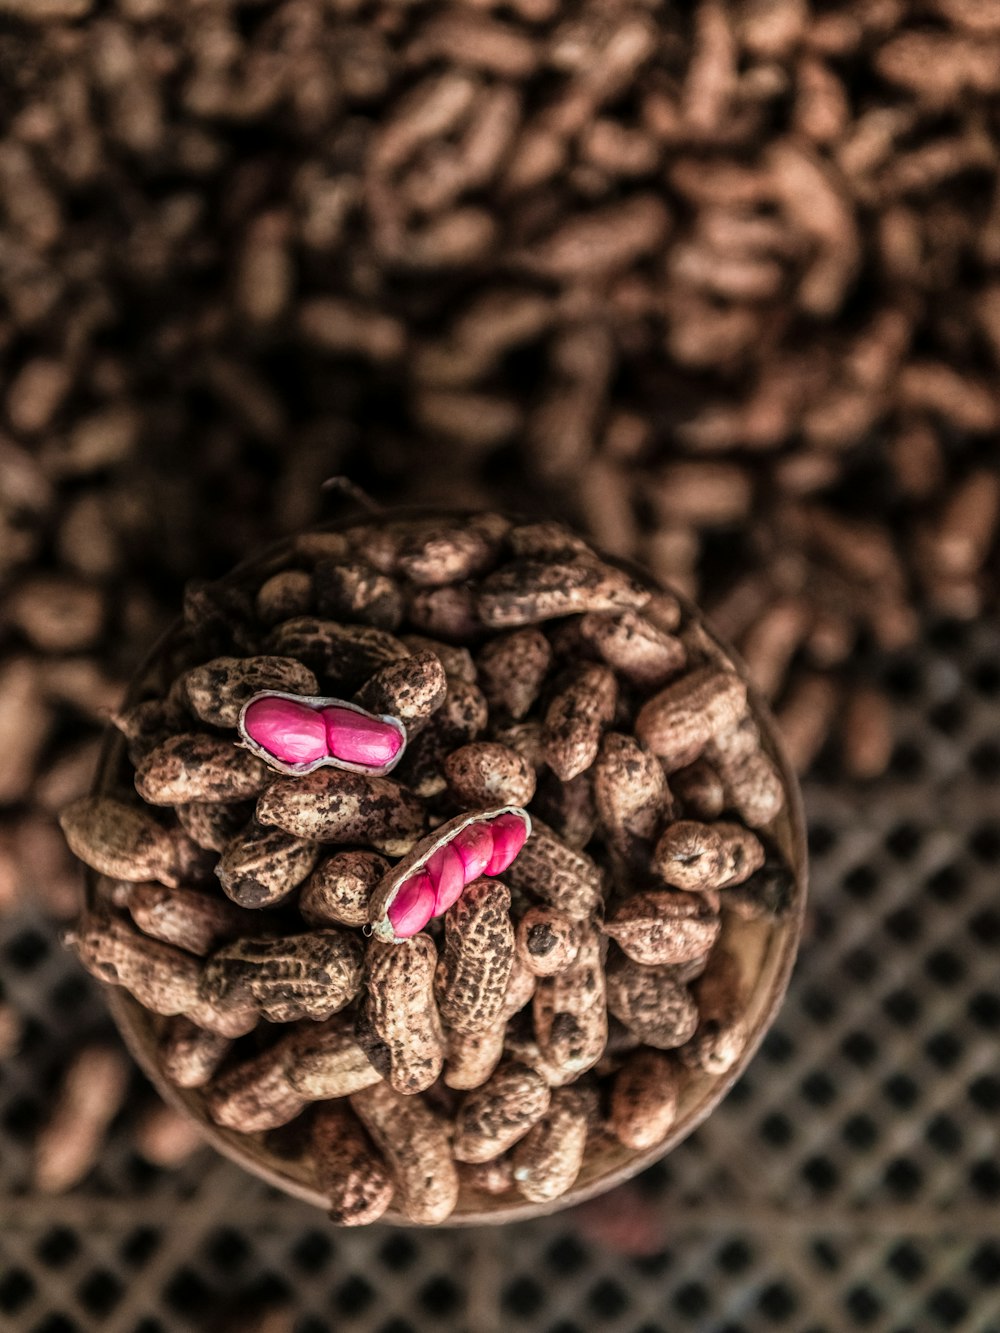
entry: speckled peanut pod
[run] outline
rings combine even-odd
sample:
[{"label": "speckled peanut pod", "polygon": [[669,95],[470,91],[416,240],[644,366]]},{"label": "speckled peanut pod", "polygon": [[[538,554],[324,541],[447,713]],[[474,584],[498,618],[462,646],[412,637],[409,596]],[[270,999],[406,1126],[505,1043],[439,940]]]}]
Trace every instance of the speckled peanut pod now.
[{"label": "speckled peanut pod", "polygon": [[571,964],[556,975],[538,979],[532,1005],[534,1032],[543,1060],[560,1074],[559,1083],[573,1082],[599,1061],[607,1044],[608,1028],[604,971],[600,936],[592,926],[582,930],[577,956]]},{"label": "speckled peanut pod", "polygon": [[261,760],[244,752],[228,739],[203,733],[188,732],[172,736],[147,754],[136,768],[135,781],[136,790],[143,799],[152,805],[172,805],[203,802],[233,802],[255,797],[271,782],[273,775]]},{"label": "speckled peanut pod", "polygon": [[215,1123],[242,1133],[256,1133],[287,1124],[302,1112],[308,1102],[292,1086],[288,1080],[283,1052],[272,1047],[221,1072],[214,1077],[205,1094],[204,1103],[210,1116]]},{"label": "speckled peanut pod", "polygon": [[532,626],[494,637],[480,651],[477,657],[479,682],[492,710],[505,714],[516,721],[524,718],[535,702],[552,665],[553,655],[549,641],[542,632]]},{"label": "speckled peanut pod", "polygon": [[573,562],[523,559],[501,567],[482,581],[477,603],[480,619],[490,628],[509,628],[536,623],[572,614],[642,607],[649,599],[650,593],[621,570],[591,557]]},{"label": "speckled peanut pod", "polygon": [[433,716],[433,725],[427,727],[414,738],[400,767],[399,775],[417,795],[428,798],[446,790],[447,782],[443,763],[450,752],[477,737],[488,724],[488,706],[479,686],[457,678],[449,678],[445,700]]},{"label": "speckled peanut pod", "polygon": [[672,771],[692,763],[714,736],[727,730],[743,713],[746,707],[747,686],[734,671],[709,664],[692,671],[667,687],[644,704],[637,716],[634,729],[636,737]]},{"label": "speckled peanut pod", "polygon": [[408,1097],[397,1092],[384,1082],[351,1095],[351,1105],[387,1161],[407,1216],[414,1222],[429,1225],[443,1223],[454,1210],[458,1196],[458,1175],[451,1151],[446,1126],[419,1097]]},{"label": "speckled peanut pod", "polygon": [[416,797],[392,780],[323,767],[301,778],[280,778],[274,781],[258,802],[255,816],[261,824],[274,826],[305,840],[332,843],[362,842],[389,856],[405,855],[421,835],[426,821],[426,811]]},{"label": "speckled peanut pod", "polygon": [[656,844],[651,867],[666,883],[676,888],[694,891],[714,890],[741,883],[764,864],[765,856],[764,848],[756,836],[740,825],[728,823],[702,824],[695,821],[678,821],[668,826]]},{"label": "speckled peanut pod", "polygon": [[516,953],[502,1007],[495,1024],[479,1033],[446,1032],[447,1056],[444,1078],[446,1086],[458,1090],[468,1090],[479,1086],[487,1080],[499,1064],[503,1054],[507,1022],[529,1002],[535,989],[535,977]]},{"label": "speckled peanut pod", "polygon": [[205,1000],[226,1004],[252,999],[263,1016],[273,1022],[289,1022],[301,1018],[326,1019],[346,1006],[357,995],[361,982],[361,946],[357,938],[342,931],[327,929],[303,935],[269,939],[244,939],[215,952],[206,962],[200,992]]},{"label": "speckled peanut pod", "polygon": [[592,559],[592,552],[585,540],[556,520],[542,520],[537,522],[515,525],[508,534],[507,541],[513,555],[520,558],[547,559],[584,557]]},{"label": "speckled peanut pod", "polygon": [[613,1082],[610,1105],[609,1128],[624,1147],[637,1151],[644,1151],[662,1142],[675,1120],[678,1100],[679,1080],[677,1067],[667,1055],[658,1050],[640,1049],[627,1055]]},{"label": "speckled peanut pod", "polygon": [[414,585],[432,587],[461,582],[484,572],[497,561],[503,539],[510,526],[510,521],[496,513],[475,514],[462,522],[433,522],[401,541],[397,561],[398,570]]},{"label": "speckled peanut pod", "polygon": [[231,1039],[198,1026],[185,1016],[178,1016],[172,1020],[159,1041],[158,1052],[160,1068],[169,1082],[178,1087],[195,1088],[204,1086],[211,1078],[231,1047]]},{"label": "speckled peanut pod", "polygon": [[197,957],[144,935],[119,916],[84,916],[75,932],[67,933],[66,942],[73,947],[83,966],[94,975],[107,983],[123,987],[148,1009],[164,1015],[184,1014],[198,1003],[201,968]]},{"label": "speckled peanut pod", "polygon": [[638,688],[646,690],[659,688],[683,669],[686,663],[686,650],[678,637],[666,632],[635,611],[625,611],[618,614],[591,613],[583,617],[579,624],[579,632],[589,647],[620,675]]},{"label": "speckled peanut pod", "polygon": [[258,924],[249,913],[244,913],[219,894],[177,887],[167,888],[157,883],[147,882],[132,884],[122,880],[113,889],[113,898],[116,906],[126,908],[137,926],[147,935],[200,956],[207,954],[224,940],[252,932]]},{"label": "speckled peanut pod", "polygon": [[692,1037],[678,1053],[686,1067],[717,1075],[725,1073],[731,1068],[746,1047],[748,1032],[745,1016],[745,989],[738,960],[729,950],[720,948],[714,951],[704,972],[692,985],[698,1016],[698,1025]]},{"label": "speckled peanut pod", "polygon": [[658,1049],[672,1049],[683,1045],[694,1033],[698,1020],[697,1009],[688,988],[677,981],[677,972],[669,965],[645,966],[620,953],[608,958],[606,970],[607,1009],[645,1043]]},{"label": "speckled peanut pod", "polygon": [[299,616],[280,623],[273,628],[265,643],[268,652],[293,658],[302,662],[315,673],[340,691],[353,691],[381,667],[408,655],[407,649],[399,640],[386,631],[367,625],[341,625],[334,621],[312,616]]},{"label": "speckled peanut pod", "polygon": [[86,796],[72,802],[60,814],[60,824],[67,842],[74,854],[93,869],[112,878],[136,882],[154,880],[173,887],[180,883],[176,836],[143,811],[110,798]]},{"label": "speckled peanut pod", "polygon": [[627,863],[647,861],[653,840],[664,822],[672,814],[672,801],[666,778],[658,761],[632,737],[618,732],[611,732],[604,736],[592,773],[592,789],[599,822],[608,842]]},{"label": "speckled peanut pod", "polygon": [[461,1032],[476,1032],[489,1028],[501,1012],[513,964],[514,934],[510,914],[510,891],[498,880],[482,878],[466,886],[461,896],[445,915],[445,940],[435,985],[441,1017],[450,1029]]},{"label": "speckled peanut pod", "polygon": [[725,791],[725,805],[735,810],[743,821],[754,828],[765,827],[780,813],[785,801],[784,785],[775,763],[762,748],[759,729],[749,710],[736,725],[717,735],[706,745],[705,756],[717,771]]},{"label": "speckled peanut pod", "polygon": [[574,962],[579,952],[581,933],[581,923],[549,905],[536,905],[529,908],[519,920],[516,930],[516,945],[519,956],[526,967],[537,977],[556,975]]},{"label": "speckled peanut pod", "polygon": [[317,1109],[310,1128],[310,1153],[314,1163],[316,1185],[326,1199],[330,1218],[337,1225],[352,1226],[367,1225],[379,1220],[391,1202],[395,1188],[388,1169],[357,1117],[346,1103],[335,1103]]},{"label": "speckled peanut pod", "polygon": [[543,735],[543,750],[547,764],[564,781],[568,781],[590,768],[597,756],[603,730],[614,719],[618,690],[614,674],[605,666],[587,663],[574,668],[563,676],[549,702],[545,717]]},{"label": "speckled peanut pod", "polygon": [[250,801],[230,803],[193,803],[176,805],[175,811],[179,824],[191,840],[202,849],[221,853],[226,847],[246,826],[253,816],[254,803]]},{"label": "speckled peanut pod", "polygon": [[512,1151],[513,1176],[516,1189],[525,1198],[533,1202],[546,1202],[562,1197],[574,1184],[582,1167],[589,1129],[589,1113],[585,1097],[576,1088],[560,1088],[553,1093],[551,1105],[547,1113]]},{"label": "speckled peanut pod", "polygon": [[457,800],[466,808],[528,805],[535,793],[536,779],[534,770],[517,751],[496,742],[476,741],[452,751],[444,761],[444,771],[448,784]]},{"label": "speckled peanut pod", "polygon": [[363,992],[356,1027],[357,1038],[372,1065],[397,1091],[411,1096],[429,1087],[441,1075],[445,1043],[434,992],[437,951],[430,937],[423,934],[394,945],[375,938],[369,941],[365,959]]},{"label": "speckled peanut pod", "polygon": [[191,710],[202,721],[216,727],[235,728],[243,705],[254,695],[266,691],[279,691],[293,694],[314,695],[320,691],[315,675],[305,666],[292,658],[262,655],[248,658],[223,657],[215,659],[189,670],[183,677],[183,685]]},{"label": "speckled peanut pod", "polygon": [[379,1081],[381,1076],[371,1063],[355,1036],[354,1023],[349,1015],[340,1014],[322,1022],[306,1021],[297,1025],[279,1042],[289,1083],[300,1095],[309,1100],[321,1100],[343,1097]]},{"label": "speckled peanut pod", "polygon": [[444,668],[438,656],[430,650],[422,649],[383,667],[369,678],[355,696],[355,702],[377,714],[391,715],[403,722],[410,734],[441,707],[447,693],[447,679]]},{"label": "speckled peanut pod", "polygon": [[227,845],[217,863],[215,873],[226,895],[234,902],[247,909],[268,907],[287,897],[311,872],[320,854],[320,846],[315,842],[296,837],[280,829],[265,827],[254,821]]},{"label": "speckled peanut pod", "polygon": [[318,926],[329,925],[363,926],[369,921],[369,906],[375,888],[390,870],[390,863],[375,852],[352,850],[335,853],[323,859],[305,880],[298,901],[299,912],[308,924]]},{"label": "speckled peanut pod", "polygon": [[517,858],[505,873],[505,878],[512,888],[521,890],[577,919],[584,919],[596,910],[603,900],[604,877],[595,862],[583,852],[569,847],[550,829],[539,820],[532,820],[532,834]]},{"label": "speckled peanut pod", "polygon": [[551,1101],[551,1092],[544,1080],[533,1070],[522,1064],[510,1063],[497,1070],[486,1083],[467,1094],[456,1115],[453,1151],[456,1160],[471,1163],[482,1163],[498,1157],[524,1136],[547,1111]]},{"label": "speckled peanut pod", "polygon": [[394,580],[364,561],[327,557],[315,561],[312,580],[317,610],[321,616],[347,620],[389,631],[395,630],[399,626],[403,612],[403,598],[399,586]]},{"label": "speckled peanut pod", "polygon": [[703,956],[711,949],[719,935],[721,923],[717,906],[707,895],[653,890],[640,893],[626,899],[605,922],[602,930],[616,942],[621,950],[634,961],[648,965],[684,963]]}]

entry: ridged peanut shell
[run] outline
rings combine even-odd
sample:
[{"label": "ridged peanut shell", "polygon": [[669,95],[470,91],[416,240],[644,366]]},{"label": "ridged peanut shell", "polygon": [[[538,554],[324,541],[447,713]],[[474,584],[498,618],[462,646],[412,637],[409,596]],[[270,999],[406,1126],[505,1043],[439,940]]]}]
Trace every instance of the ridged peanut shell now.
[{"label": "ridged peanut shell", "polygon": [[365,957],[363,990],[356,1026],[356,1038],[373,1066],[397,1091],[411,1096],[433,1085],[443,1069],[445,1042],[434,993],[437,950],[429,935],[421,934],[400,943],[388,943],[376,938],[369,940]]},{"label": "ridged peanut shell", "polygon": [[258,802],[255,816],[261,824],[275,826],[303,840],[331,843],[362,843],[388,856],[404,856],[418,839],[425,826],[426,812],[420,801],[397,783],[387,779],[324,767],[299,778],[280,778],[274,781]]},{"label": "ridged peanut shell", "polygon": [[616,942],[621,950],[634,961],[648,965],[685,963],[705,955],[718,939],[721,923],[716,905],[705,895],[652,890],[628,897],[604,923],[602,930]]},{"label": "ridged peanut shell", "polygon": [[512,1062],[500,1068],[480,1087],[471,1092],[464,1098],[456,1117],[453,1150],[456,1160],[471,1163],[481,1163],[498,1157],[525,1135],[546,1112],[550,1104],[551,1092],[544,1080],[529,1067]]},{"label": "ridged peanut shell", "polygon": [[459,1182],[445,1123],[432,1112],[420,1097],[408,1097],[397,1092],[386,1083],[380,1083],[352,1095],[349,1102],[386,1160],[400,1196],[404,1210],[411,1221],[427,1225],[439,1224],[449,1217],[457,1203]]},{"label": "ridged peanut shell", "polygon": [[338,1225],[351,1226],[367,1225],[376,1221],[383,1215],[391,1202],[395,1189],[391,1176],[381,1156],[356,1116],[346,1103],[332,1103],[318,1109],[311,1122],[310,1151],[314,1164],[316,1186],[327,1199],[330,1220]]}]

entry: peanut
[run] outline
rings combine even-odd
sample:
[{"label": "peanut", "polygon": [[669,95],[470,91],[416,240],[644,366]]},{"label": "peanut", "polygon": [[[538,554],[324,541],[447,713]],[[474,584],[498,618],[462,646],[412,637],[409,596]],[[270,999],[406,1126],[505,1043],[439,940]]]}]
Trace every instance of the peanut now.
[{"label": "peanut", "polygon": [[384,1214],[392,1199],[395,1187],[383,1161],[356,1116],[346,1104],[336,1103],[319,1108],[313,1119],[310,1136],[310,1150],[315,1166],[315,1183],[327,1199],[330,1218],[335,1224],[349,1226],[366,1225],[376,1221]]},{"label": "peanut", "polygon": [[543,753],[550,768],[565,782],[590,768],[597,756],[603,730],[614,718],[617,699],[617,685],[614,675],[607,667],[584,663],[562,677],[546,711],[543,735]]},{"label": "peanut", "polygon": [[683,669],[686,663],[686,650],[679,639],[663,630],[635,611],[625,611],[617,615],[593,613],[584,616],[579,624],[579,631],[584,641],[613,669],[639,689],[657,689]]},{"label": "peanut", "polygon": [[764,866],[739,885],[727,887],[721,899],[724,909],[745,920],[755,920],[769,916],[780,917],[785,915],[793,905],[795,890],[795,878],[784,864],[774,860],[765,862]]},{"label": "peanut", "polygon": [[312,584],[317,608],[321,616],[340,618],[391,631],[399,626],[403,612],[403,596],[396,582],[363,561],[346,560],[335,556],[318,559],[313,569]]},{"label": "peanut", "polygon": [[477,741],[454,750],[444,761],[444,773],[454,796],[466,808],[513,805],[526,806],[534,796],[536,783],[534,770],[517,751],[495,742]]},{"label": "peanut", "polygon": [[649,592],[620,570],[590,557],[573,563],[549,563],[539,560],[523,559],[497,569],[483,581],[477,602],[478,612],[484,624],[491,628],[517,627],[571,614],[642,607],[650,598]]},{"label": "peanut", "polygon": [[510,893],[506,886],[497,881],[484,878],[467,885],[459,899],[446,913],[444,947],[435,982],[435,990],[442,1019],[454,1031],[472,1033],[486,1029],[495,1021],[502,1008],[513,964],[514,936],[510,915]]},{"label": "peanut", "polygon": [[668,686],[644,704],[635,721],[635,736],[654,754],[662,760],[669,772],[684,767],[699,757],[708,742],[733,724],[742,714],[746,705],[746,684],[732,671],[709,664],[696,669]]},{"label": "peanut", "polygon": [[595,862],[583,852],[570,848],[550,829],[539,820],[532,820],[532,835],[504,876],[512,888],[521,890],[577,919],[586,919],[603,901],[604,882],[602,874]]},{"label": "peanut", "polygon": [[178,822],[191,840],[200,848],[221,853],[237,834],[243,830],[253,816],[253,802],[231,803],[200,803],[180,804],[174,807]]},{"label": "peanut", "polygon": [[316,926],[331,924],[362,926],[369,921],[369,904],[376,885],[390,870],[389,862],[377,853],[362,851],[343,851],[323,859],[305,880],[299,898],[299,911],[308,924]]},{"label": "peanut", "polygon": [[231,1047],[230,1039],[220,1034],[202,1029],[185,1016],[172,1019],[159,1042],[159,1055],[160,1067],[168,1080],[176,1086],[184,1088],[195,1088],[205,1086]]},{"label": "peanut", "polygon": [[295,837],[279,829],[263,827],[254,820],[243,831],[228,843],[217,863],[215,873],[226,895],[243,908],[266,908],[287,897],[311,872],[321,850],[316,842]]},{"label": "peanut", "polygon": [[444,791],[447,785],[443,765],[449,752],[477,737],[487,724],[488,712],[486,701],[478,686],[457,678],[449,678],[445,700],[435,714],[433,726],[418,734],[408,749],[399,769],[400,776],[416,794],[422,797],[434,796]]},{"label": "peanut", "polygon": [[256,796],[266,788],[273,775],[261,760],[240,750],[230,740],[208,734],[189,732],[171,736],[148,753],[136,767],[135,787],[142,798],[152,805],[174,805],[182,803],[239,801]]},{"label": "peanut", "polygon": [[171,886],[179,885],[176,838],[169,831],[144,812],[111,798],[87,796],[73,802],[60,814],[60,824],[70,849],[91,868],[114,879],[134,881],[156,880]]},{"label": "peanut", "polygon": [[[259,588],[256,599],[257,618],[265,625],[272,626],[281,621],[304,616],[314,609],[314,590],[311,576],[304,570],[289,569],[280,571],[269,578]],[[307,690],[303,693],[315,693],[315,690]]]},{"label": "peanut", "polygon": [[462,1184],[473,1190],[492,1196],[498,1196],[509,1192],[513,1186],[513,1163],[510,1155],[504,1155],[490,1161],[476,1164],[459,1164],[459,1177]]},{"label": "peanut", "polygon": [[687,988],[677,980],[677,974],[670,965],[648,966],[640,964],[620,953],[608,959],[606,978],[608,1010],[647,1045],[661,1049],[670,1049],[681,1046],[691,1038],[697,1026],[698,1018],[697,1008]]},{"label": "peanut", "polygon": [[353,690],[380,668],[408,655],[406,647],[385,630],[363,625],[341,625],[334,621],[308,616],[302,616],[278,623],[265,641],[268,651],[298,660],[341,690]]},{"label": "peanut", "polygon": [[445,1126],[419,1098],[402,1095],[383,1082],[351,1095],[351,1106],[384,1156],[401,1197],[404,1210],[411,1221],[432,1226],[445,1221],[455,1208],[458,1196],[458,1177]]},{"label": "peanut", "polygon": [[183,1014],[198,1004],[201,969],[196,957],[175,947],[152,939],[140,933],[119,916],[83,917],[76,932],[69,932],[65,938],[89,972],[107,983],[123,987],[148,1009],[164,1015]]},{"label": "peanut", "polygon": [[556,975],[539,978],[533,1000],[533,1019],[535,1035],[542,1058],[549,1066],[559,1071],[559,1084],[572,1082],[596,1064],[603,1054],[607,1042],[608,1028],[604,969],[602,964],[600,935],[591,927],[582,931],[578,953],[573,962]]},{"label": "peanut", "polygon": [[523,1197],[533,1202],[547,1202],[561,1197],[572,1187],[582,1167],[589,1128],[589,1110],[585,1096],[576,1088],[560,1088],[555,1091],[549,1111],[529,1132],[512,1151],[514,1185]]},{"label": "peanut", "polygon": [[726,806],[725,788],[718,772],[705,757],[672,774],[670,782],[671,790],[681,805],[685,816],[707,822],[717,819]]},{"label": "peanut", "polygon": [[424,807],[417,799],[394,781],[324,767],[300,778],[278,778],[258,800],[256,815],[261,824],[275,826],[296,837],[311,841],[338,843],[367,841],[378,851],[390,856],[405,855],[423,831],[426,819]]},{"label": "peanut", "polygon": [[357,1023],[357,1038],[375,1069],[400,1093],[415,1094],[429,1087],[441,1074],[444,1056],[444,1038],[434,994],[434,979],[438,952],[428,935],[420,935],[395,945],[376,939],[369,940],[365,961],[363,993]]},{"label": "peanut", "polygon": [[611,1097],[609,1123],[611,1130],[622,1145],[635,1151],[644,1151],[662,1142],[675,1120],[678,1101],[679,1082],[677,1069],[668,1056],[658,1050],[640,1049],[629,1054],[614,1080]]},{"label": "peanut", "polygon": [[139,929],[153,938],[186,950],[190,953],[203,956],[224,940],[243,933],[249,933],[255,926],[255,919],[218,896],[192,889],[177,888],[169,889],[155,883],[130,884],[124,880],[114,888],[113,897],[116,906],[126,907]]},{"label": "peanut", "polygon": [[537,629],[529,627],[498,636],[487,643],[477,657],[479,680],[491,710],[505,713],[515,720],[523,719],[535,702],[552,664],[552,652],[548,639]]},{"label": "peanut", "polygon": [[118,1048],[94,1045],[80,1050],[65,1072],[52,1116],[39,1134],[34,1147],[33,1182],[35,1189],[45,1194],[63,1193],[79,1182],[95,1164],[108,1127],[121,1108],[127,1092],[130,1066]]},{"label": "peanut", "polygon": [[444,668],[437,654],[428,649],[419,649],[406,657],[385,666],[371,676],[355,696],[355,702],[379,715],[389,715],[402,721],[411,735],[416,729],[416,725],[425,722],[444,702],[448,683]]},{"label": "peanut", "polygon": [[358,992],[361,982],[361,946],[356,938],[342,931],[327,929],[304,935],[270,939],[244,939],[215,952],[207,961],[201,981],[200,998],[226,1006],[253,1001],[264,1018],[274,1022],[286,1022],[305,1017],[320,1019],[329,1017],[346,1006]]},{"label": "peanut", "polygon": [[738,960],[728,950],[716,949],[711,956],[707,968],[692,986],[698,1013],[698,1025],[692,1037],[679,1052],[681,1060],[688,1068],[699,1069],[714,1075],[726,1073],[741,1055],[747,1044],[748,1031],[744,1016],[745,989]]},{"label": "peanut", "polygon": [[718,889],[741,883],[764,864],[765,855],[763,846],[753,834],[739,825],[727,823],[707,825],[691,821],[678,821],[668,826],[656,845],[653,858],[653,870],[667,883],[677,888],[698,891]]},{"label": "peanut", "polygon": [[521,1064],[512,1063],[498,1069],[483,1085],[468,1093],[461,1105],[456,1118],[453,1151],[456,1160],[471,1163],[481,1163],[498,1157],[526,1134],[548,1109],[551,1097],[550,1089],[543,1079],[531,1069]]},{"label": "peanut", "polygon": [[428,525],[423,531],[415,533],[401,543],[398,560],[398,568],[411,582],[419,586],[432,587],[459,582],[482,573],[496,561],[502,540],[510,525],[508,520],[496,514],[483,514],[474,516],[462,523]]},{"label": "peanut", "polygon": [[215,659],[188,671],[181,680],[192,712],[202,721],[216,727],[235,728],[242,707],[253,695],[267,691],[277,691],[304,695],[315,695],[320,691],[315,675],[306,667],[291,657],[259,656],[243,658],[224,657]]},{"label": "peanut", "polygon": [[532,807],[566,845],[574,849],[582,849],[593,838],[597,825],[597,816],[592,790],[592,771],[582,773],[567,782],[561,780],[549,769],[540,777]]},{"label": "peanut", "polygon": [[246,1134],[264,1131],[286,1124],[299,1115],[308,1102],[289,1082],[282,1050],[272,1047],[224,1071],[213,1079],[205,1094],[205,1106],[211,1118],[219,1125]]},{"label": "peanut", "polygon": [[581,933],[580,923],[550,906],[536,905],[527,910],[518,923],[516,933],[516,947],[523,964],[537,977],[556,975],[574,962],[579,951]]},{"label": "peanut", "polygon": [[322,1022],[307,1021],[296,1026],[280,1040],[288,1082],[302,1097],[311,1101],[343,1097],[379,1081],[380,1076],[355,1038],[353,1021],[347,1016],[341,1014]]},{"label": "peanut", "polygon": [[609,732],[604,738],[593,769],[592,788],[597,815],[608,842],[627,863],[647,862],[651,844],[665,819],[671,817],[672,803],[666,779],[659,762],[632,737],[621,733]]},{"label": "peanut", "polygon": [[718,937],[721,923],[717,906],[703,895],[653,890],[637,894],[625,900],[603,926],[603,931],[614,940],[625,954],[636,962],[649,965],[684,963],[703,956],[711,949]]}]

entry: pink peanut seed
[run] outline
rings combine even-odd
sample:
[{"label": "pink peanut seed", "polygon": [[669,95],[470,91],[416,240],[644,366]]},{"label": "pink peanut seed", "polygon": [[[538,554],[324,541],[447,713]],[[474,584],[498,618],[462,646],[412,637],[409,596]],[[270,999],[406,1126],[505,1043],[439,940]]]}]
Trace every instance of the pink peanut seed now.
[{"label": "pink peanut seed", "polygon": [[326,745],[330,755],[343,761],[370,767],[381,767],[389,764],[397,755],[402,745],[402,737],[398,729],[382,721],[343,707],[330,706],[322,709],[321,715],[325,724]]},{"label": "pink peanut seed", "polygon": [[424,868],[435,888],[436,896],[434,910],[434,916],[441,915],[459,898],[467,881],[464,864],[459,854],[450,842],[440,847],[428,858]]},{"label": "pink peanut seed", "polygon": [[326,729],[322,718],[310,706],[288,699],[265,697],[251,703],[247,708],[243,721],[244,730],[251,739],[281,762],[288,764],[309,764],[327,756]]},{"label": "pink peanut seed", "polygon": [[516,815],[508,813],[497,817],[490,824],[494,850],[483,874],[489,876],[499,875],[512,863],[524,845],[527,838],[527,828],[523,819]]},{"label": "pink peanut seed", "polygon": [[409,938],[421,931],[435,913],[436,892],[430,876],[421,870],[402,882],[388,910],[388,917],[397,938]]},{"label": "pink peanut seed", "polygon": [[469,883],[482,876],[493,854],[493,837],[488,824],[479,822],[469,825],[456,834],[449,845],[456,851],[463,863],[465,883]]}]

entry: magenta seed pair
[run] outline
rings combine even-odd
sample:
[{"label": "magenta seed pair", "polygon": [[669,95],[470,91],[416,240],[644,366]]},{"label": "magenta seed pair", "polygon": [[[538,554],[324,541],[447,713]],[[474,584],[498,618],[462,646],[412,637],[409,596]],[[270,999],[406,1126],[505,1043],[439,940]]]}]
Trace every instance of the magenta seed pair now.
[{"label": "magenta seed pair", "polygon": [[377,716],[343,700],[266,692],[253,696],[242,708],[238,725],[244,744],[272,767],[291,775],[302,775],[325,764],[367,773],[387,773],[396,765],[403,754],[406,738],[402,722],[387,716]]}]

